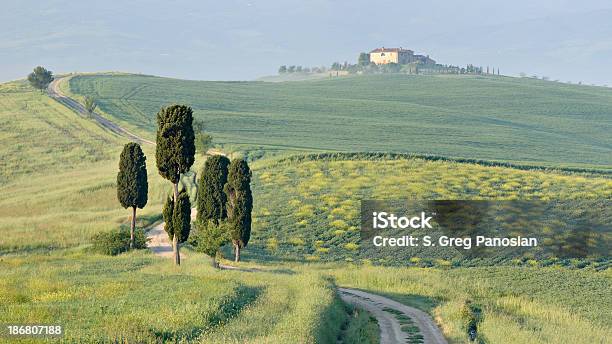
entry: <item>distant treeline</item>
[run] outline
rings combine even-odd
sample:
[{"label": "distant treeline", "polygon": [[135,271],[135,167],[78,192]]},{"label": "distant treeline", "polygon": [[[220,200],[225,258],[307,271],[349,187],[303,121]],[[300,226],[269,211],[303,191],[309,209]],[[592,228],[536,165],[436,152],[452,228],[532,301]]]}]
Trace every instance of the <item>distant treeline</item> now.
[{"label": "distant treeline", "polygon": [[293,65],[287,66],[288,65],[283,65],[279,67],[278,73],[281,74],[303,73],[307,74],[314,73],[324,73],[328,71],[328,68],[324,66],[306,67]]},{"label": "distant treeline", "polygon": [[276,163],[313,161],[324,160],[331,161],[354,160],[368,160],[372,161],[387,160],[420,159],[431,161],[438,161],[475,164],[490,167],[503,167],[524,170],[551,172],[592,174],[612,177],[612,170],[588,168],[550,167],[545,166],[516,164],[508,162],[483,160],[479,159],[463,158],[457,158],[434,155],[407,153],[364,152],[330,152],[326,153],[318,153],[295,155],[286,157],[276,160]]},{"label": "distant treeline", "polygon": [[351,74],[390,74],[394,73],[417,74],[472,74],[476,75],[487,74],[499,75],[499,69],[478,67],[470,64],[465,67],[437,64],[423,64],[417,63],[403,64],[391,63],[378,65],[373,63],[365,65],[335,62],[328,68],[324,66],[316,67],[307,67],[292,65],[291,66],[283,65],[279,67],[278,73],[282,75],[287,74],[316,74],[342,71]]},{"label": "distant treeline", "polygon": [[476,66],[472,64],[468,64],[464,67],[429,63],[415,62],[404,64],[393,63],[381,64],[377,64],[370,62],[369,54],[365,53],[360,53],[357,64],[353,64],[346,61],[343,63],[339,62],[335,62],[328,68],[324,66],[316,67],[307,67],[292,65],[283,65],[279,67],[278,74],[291,74],[295,73],[306,74],[314,74],[325,73],[329,71],[337,72],[341,71],[351,74],[383,74],[394,73],[417,74],[468,74],[479,75],[483,74],[494,75],[500,75],[500,68]]}]

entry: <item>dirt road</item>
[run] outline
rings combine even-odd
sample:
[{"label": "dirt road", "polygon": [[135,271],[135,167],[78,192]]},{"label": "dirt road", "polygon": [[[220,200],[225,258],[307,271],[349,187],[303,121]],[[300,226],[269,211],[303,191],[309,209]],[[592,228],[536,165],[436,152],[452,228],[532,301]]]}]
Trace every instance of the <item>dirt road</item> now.
[{"label": "dirt road", "polygon": [[[169,239],[168,235],[164,229],[164,221],[146,231],[146,235],[149,240],[147,246],[155,255],[166,258],[173,258],[173,253],[172,244]],[[193,208],[191,214],[192,221],[194,220],[197,214],[197,209]],[[181,261],[185,256],[182,250],[181,251]]]},{"label": "dirt road", "polygon": [[381,332],[381,344],[387,344],[408,343],[408,334],[402,331],[400,322],[396,315],[384,309],[391,309],[401,313],[410,318],[419,329],[425,344],[446,344],[448,343],[437,326],[428,314],[420,310],[400,303],[382,296],[348,288],[338,288],[341,297],[344,302],[355,305],[368,311],[377,319]]},{"label": "dirt road", "polygon": [[66,77],[56,78],[48,87],[47,90],[49,96],[74,111],[78,114],[84,116],[89,117],[96,121],[102,127],[116,134],[127,138],[133,141],[151,145],[155,145],[155,143],[130,132],[127,130],[96,113],[89,114],[82,104],[62,93],[59,85]]},{"label": "dirt road", "polygon": [[[146,235],[149,240],[147,246],[155,255],[166,258],[171,258],[173,255],[173,250],[167,234],[164,229],[164,224],[163,222],[146,231]],[[181,260],[184,256],[181,252]]]}]

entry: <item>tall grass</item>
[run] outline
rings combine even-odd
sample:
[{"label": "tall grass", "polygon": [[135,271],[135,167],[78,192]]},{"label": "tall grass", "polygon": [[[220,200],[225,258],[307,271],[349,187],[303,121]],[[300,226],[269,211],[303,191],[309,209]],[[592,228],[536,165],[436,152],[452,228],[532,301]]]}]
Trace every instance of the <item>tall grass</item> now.
[{"label": "tall grass", "polygon": [[[335,340],[345,316],[344,309],[337,299],[332,283],[319,274],[300,267],[280,270],[269,268],[262,272],[254,273],[214,270],[204,256],[191,252],[179,269],[169,260],[155,257],[146,252],[133,252],[115,257],[98,256],[80,248],[48,255],[30,255],[26,257],[6,257],[0,261],[0,323],[23,323],[60,324],[64,326],[65,342],[132,342],[147,343],[170,342],[233,343],[329,343]],[[29,343],[34,340],[25,339],[17,342]]]},{"label": "tall grass", "polygon": [[[42,250],[68,247],[88,243],[91,236],[97,232],[117,229],[120,224],[128,223],[130,212],[122,208],[116,199],[116,178],[118,160],[107,160],[74,169],[60,170],[47,175],[37,175],[17,181],[0,188],[0,230],[4,234],[0,238],[0,252],[10,252],[26,250]],[[149,199],[146,207],[138,212],[139,221],[138,226],[143,228],[158,220],[161,207],[165,196],[170,190],[170,186],[157,174],[153,159],[154,153],[153,149],[145,147],[145,153],[148,157],[149,191]]]},{"label": "tall grass", "polygon": [[25,81],[17,81],[0,85],[0,158],[2,162],[0,170],[0,188],[10,182],[27,180],[30,176],[51,175],[58,171],[64,171],[94,164],[111,158],[121,141],[116,137],[107,133],[93,122],[79,116],[52,99],[28,86]]}]

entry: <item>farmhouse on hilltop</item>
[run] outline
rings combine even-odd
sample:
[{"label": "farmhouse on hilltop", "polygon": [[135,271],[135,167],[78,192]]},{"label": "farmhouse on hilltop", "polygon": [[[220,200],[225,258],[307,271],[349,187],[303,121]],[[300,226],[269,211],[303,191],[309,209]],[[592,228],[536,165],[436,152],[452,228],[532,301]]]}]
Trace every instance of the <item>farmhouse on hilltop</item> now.
[{"label": "farmhouse on hilltop", "polygon": [[370,59],[370,62],[379,65],[392,63],[401,64],[419,63],[424,64],[435,64],[436,62],[428,56],[420,55],[415,55],[413,51],[408,49],[398,48],[388,48],[382,47],[371,51],[369,55]]}]

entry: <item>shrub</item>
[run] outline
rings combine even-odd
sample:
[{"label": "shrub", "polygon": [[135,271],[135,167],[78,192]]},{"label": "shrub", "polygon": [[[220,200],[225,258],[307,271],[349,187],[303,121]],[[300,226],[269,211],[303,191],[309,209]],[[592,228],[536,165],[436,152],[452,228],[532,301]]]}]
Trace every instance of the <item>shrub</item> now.
[{"label": "shrub", "polygon": [[351,251],[355,251],[358,250],[359,246],[358,244],[354,243],[348,243],[344,245],[344,248]]},{"label": "shrub", "polygon": [[471,341],[475,341],[478,337],[478,325],[483,321],[484,317],[483,311],[481,306],[473,303],[470,300],[466,300],[461,308],[460,312],[464,328],[466,331],[470,340]]},{"label": "shrub", "polygon": [[[112,231],[99,233],[94,235],[91,240],[95,252],[108,255],[116,255],[128,251],[130,248],[130,229],[123,226],[118,231],[114,230]],[[148,239],[142,229],[135,230],[134,243],[134,249],[143,249],[147,248]]]},{"label": "shrub", "polygon": [[215,259],[220,257],[220,249],[224,244],[228,243],[230,239],[228,235],[227,225],[224,221],[217,224],[212,220],[203,221],[197,220],[194,226],[196,229],[193,241],[196,245],[196,251],[206,254],[213,259],[213,265],[217,266]]}]

